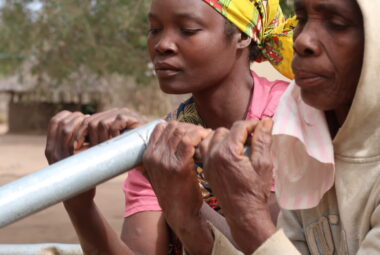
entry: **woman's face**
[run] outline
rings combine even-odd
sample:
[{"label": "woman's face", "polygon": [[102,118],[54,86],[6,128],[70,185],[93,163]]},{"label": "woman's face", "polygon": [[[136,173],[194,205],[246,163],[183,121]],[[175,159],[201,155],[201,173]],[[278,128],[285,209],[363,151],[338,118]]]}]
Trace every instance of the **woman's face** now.
[{"label": "woman's face", "polygon": [[295,55],[292,66],[295,74],[295,79],[297,84],[301,89],[301,94],[304,101],[310,105],[322,110],[334,110],[351,105],[360,76],[362,65],[364,46],[364,37],[362,16],[358,4],[353,0],[295,0],[295,8],[299,23],[296,28],[294,34],[294,45]]},{"label": "woman's face", "polygon": [[232,39],[227,39],[225,32],[225,19],[211,7],[201,0],[152,0],[151,9],[149,14],[150,30],[148,40],[149,53],[159,80],[161,89],[165,92],[174,94],[191,93],[197,92],[218,84],[224,79],[231,70],[236,56],[236,42]]}]

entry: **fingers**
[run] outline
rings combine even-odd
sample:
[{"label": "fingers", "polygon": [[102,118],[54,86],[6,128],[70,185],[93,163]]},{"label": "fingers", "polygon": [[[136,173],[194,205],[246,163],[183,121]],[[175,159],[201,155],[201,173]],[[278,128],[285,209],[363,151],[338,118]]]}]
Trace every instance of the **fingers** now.
[{"label": "fingers", "polygon": [[119,110],[117,109],[112,109],[107,111],[95,114],[90,117],[87,122],[88,124],[88,131],[89,141],[91,145],[92,146],[96,145],[110,138],[109,129],[109,127],[113,121],[115,117],[115,113]]},{"label": "fingers", "polygon": [[263,119],[258,125],[255,131],[251,140],[251,161],[255,170],[256,170],[257,174],[267,179],[271,180],[272,176],[272,171],[273,167],[270,150],[271,145],[272,141],[272,133],[273,121],[270,119]]},{"label": "fingers", "polygon": [[89,146],[88,141],[85,145],[86,137],[88,137],[88,120],[90,117],[90,115],[84,115],[84,119],[80,126],[78,127],[73,136],[74,142],[74,150],[77,150],[83,147],[83,146]]},{"label": "fingers", "polygon": [[168,153],[173,154],[176,152],[178,144],[185,134],[186,132],[184,128],[180,123],[175,121],[170,121],[172,122],[169,122],[164,131],[158,142],[158,143],[164,145],[162,146],[166,146],[167,150]]},{"label": "fingers", "polygon": [[54,140],[50,139],[56,136],[57,131],[58,127],[60,124],[61,120],[62,120],[66,117],[72,113],[68,111],[61,111],[53,117],[50,121],[48,126],[47,139],[47,143],[46,148],[50,148]]},{"label": "fingers", "polygon": [[244,146],[246,143],[249,136],[253,133],[259,122],[259,121],[255,120],[252,120],[248,121],[241,121],[235,122],[231,129],[230,134],[228,138],[229,148],[238,155],[243,155]]},{"label": "fingers", "polygon": [[55,162],[54,155],[54,151],[58,133],[57,134],[57,130],[61,121],[62,120],[66,117],[72,113],[68,111],[62,111],[55,115],[50,121],[48,127],[47,137],[45,151],[45,156],[50,164],[54,163]]},{"label": "fingers", "polygon": [[201,155],[197,155],[197,160],[201,161],[205,161],[206,157],[213,151],[214,152],[220,150],[221,148],[222,140],[223,142],[228,135],[229,135],[230,131],[227,129],[222,127],[217,129],[214,132],[210,132],[208,136],[203,140],[202,141],[199,146],[199,154]]},{"label": "fingers", "polygon": [[78,150],[80,146],[76,140],[76,136],[75,134],[76,132],[84,121],[86,117],[86,116],[79,112],[75,112],[77,113],[74,113],[64,121],[64,125],[62,127],[62,132],[59,132],[65,136],[62,138],[64,146],[69,149],[69,155],[72,155],[77,148]]},{"label": "fingers", "polygon": [[120,134],[123,130],[135,128],[145,122],[142,117],[126,108],[116,108],[103,112],[97,113],[87,118],[76,134],[77,139],[80,144],[82,144],[86,136],[88,137],[91,145],[92,146],[96,145]]},{"label": "fingers", "polygon": [[[119,135],[120,135],[121,132],[126,129],[132,129],[137,128],[140,124],[141,126],[141,122],[139,122],[137,118],[130,118],[132,117],[125,115],[127,114],[118,114],[115,120],[111,126],[110,129],[110,133],[111,137],[115,137]],[[131,112],[127,109],[126,109],[122,111],[124,111],[129,114]]]},{"label": "fingers", "polygon": [[196,147],[200,145],[200,143],[212,133],[212,129],[204,129],[204,128],[200,126],[190,125],[184,125],[185,132],[183,136],[178,145],[176,152],[177,157],[183,158],[184,157],[190,156],[195,158],[199,157],[196,154],[198,150],[198,154],[199,154],[199,150],[200,149],[196,150]]},{"label": "fingers", "polygon": [[79,127],[85,118],[83,114],[79,112],[72,113],[68,111],[62,111],[53,117],[49,124],[45,154],[50,164],[60,160],[68,156],[73,154],[74,150],[74,138],[73,140],[75,130]]},{"label": "fingers", "polygon": [[241,121],[235,122],[230,131],[225,128],[219,128],[211,135],[205,138],[199,146],[200,158],[204,159],[206,155],[210,152],[211,148],[214,150],[219,150],[223,149],[231,152],[236,155],[243,155],[244,145],[246,143],[247,139],[254,130],[258,123],[258,120],[253,120],[249,121]]},{"label": "fingers", "polygon": [[[200,126],[198,126],[186,123],[181,123],[174,121],[166,124],[158,124],[151,135],[148,147],[144,155],[144,161],[147,165],[151,161],[155,162],[158,161],[165,162],[180,161],[184,164],[193,164],[193,158],[195,151],[195,147],[205,138],[211,133],[211,129],[205,129]],[[167,165],[173,164],[171,163]]]},{"label": "fingers", "polygon": [[162,136],[162,132],[163,133],[165,129],[168,124],[166,123],[159,123],[155,128],[152,133],[150,137],[148,145],[148,149],[150,148],[152,144],[155,145]]}]

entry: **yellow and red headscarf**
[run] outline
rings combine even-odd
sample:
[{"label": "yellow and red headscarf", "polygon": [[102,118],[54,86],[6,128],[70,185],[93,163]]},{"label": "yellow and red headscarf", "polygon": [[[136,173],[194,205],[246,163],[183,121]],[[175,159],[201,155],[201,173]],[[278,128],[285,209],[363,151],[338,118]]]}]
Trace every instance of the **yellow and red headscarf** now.
[{"label": "yellow and red headscarf", "polygon": [[291,68],[291,63],[293,56],[293,30],[296,25],[296,18],[286,20],[283,14],[278,0],[203,0],[215,9],[242,31],[252,38],[257,44],[260,51],[260,57],[255,61],[260,62],[267,60],[283,75],[290,79],[294,78]]}]

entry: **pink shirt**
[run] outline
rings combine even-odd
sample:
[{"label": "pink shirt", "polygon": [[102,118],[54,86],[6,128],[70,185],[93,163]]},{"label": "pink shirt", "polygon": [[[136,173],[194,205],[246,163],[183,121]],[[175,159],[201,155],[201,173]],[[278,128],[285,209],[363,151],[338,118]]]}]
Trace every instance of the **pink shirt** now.
[{"label": "pink shirt", "polygon": [[[254,87],[249,109],[245,120],[252,120],[266,118],[272,118],[281,96],[287,87],[289,82],[281,81],[269,81],[265,78],[257,76],[253,71],[252,73],[254,80]],[[136,169],[129,171],[128,176],[123,185],[123,190],[125,194],[125,208],[124,217],[127,217],[136,213],[144,211],[161,211],[157,198],[148,180],[138,171]]]}]

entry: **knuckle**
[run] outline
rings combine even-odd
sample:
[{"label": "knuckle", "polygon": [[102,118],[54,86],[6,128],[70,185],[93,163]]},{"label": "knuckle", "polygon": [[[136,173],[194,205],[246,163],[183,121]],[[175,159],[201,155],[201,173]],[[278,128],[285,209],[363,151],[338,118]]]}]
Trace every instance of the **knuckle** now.
[{"label": "knuckle", "polygon": [[167,124],[165,123],[161,123],[157,124],[157,125],[154,130],[154,133],[161,132],[165,129],[166,126],[167,128]]},{"label": "knuckle", "polygon": [[264,153],[268,146],[269,145],[267,140],[266,137],[260,136],[256,138],[253,144],[253,149],[258,152],[262,154]]},{"label": "knuckle", "polygon": [[66,125],[65,125],[62,130],[62,131],[65,136],[70,135],[73,131],[73,127]]},{"label": "knuckle", "polygon": [[86,117],[88,118],[85,118],[83,122],[83,126],[88,127],[89,127],[90,121],[90,117]]},{"label": "knuckle", "polygon": [[94,121],[92,121],[88,123],[89,128],[92,130],[96,130],[98,127],[98,123]]},{"label": "knuckle", "polygon": [[55,117],[53,117],[50,121],[50,125],[58,125],[60,121],[59,118],[58,119],[56,115]]},{"label": "knuckle", "polygon": [[180,145],[185,148],[192,147],[193,147],[192,141],[191,141],[190,137],[186,136],[183,136],[181,140],[180,141]]},{"label": "knuckle", "polygon": [[70,121],[70,119],[66,118],[64,119],[61,121],[60,120],[60,125],[67,126],[65,125],[69,125]]},{"label": "knuckle", "polygon": [[171,128],[175,128],[178,124],[178,122],[176,121],[171,121],[168,123],[168,127]]},{"label": "knuckle", "polygon": [[104,129],[108,129],[108,125],[109,126],[106,120],[101,120],[98,125],[100,128]]},{"label": "knuckle", "polygon": [[165,123],[159,123],[158,125],[157,123],[157,128],[158,128],[162,129],[166,127],[168,125]]},{"label": "knuckle", "polygon": [[126,115],[122,113],[119,113],[117,114],[115,119],[118,120],[122,120],[126,119]]},{"label": "knuckle", "polygon": [[182,141],[183,140],[188,136],[185,136],[186,130],[182,127],[178,127],[174,130],[173,135],[178,137],[182,137]]},{"label": "knuckle", "polygon": [[228,132],[228,129],[224,127],[220,127],[216,129],[215,134],[220,135],[220,134],[224,134]]},{"label": "knuckle", "polygon": [[237,121],[233,123],[233,127],[238,128],[244,127],[246,125],[246,121],[240,120],[238,121]]},{"label": "knuckle", "polygon": [[273,169],[273,164],[270,159],[263,157],[259,157],[259,158],[254,161],[256,162],[253,162],[255,168],[260,169],[261,171],[265,170],[269,170]]}]

